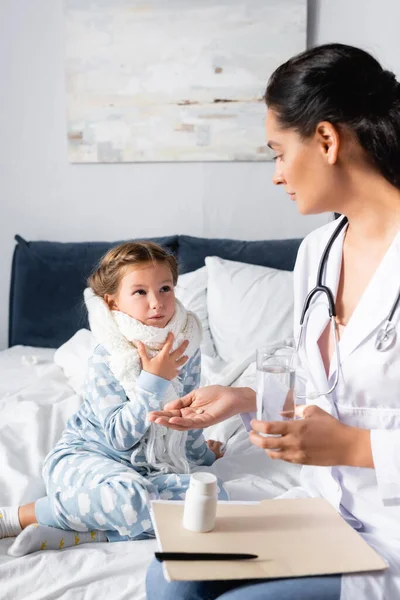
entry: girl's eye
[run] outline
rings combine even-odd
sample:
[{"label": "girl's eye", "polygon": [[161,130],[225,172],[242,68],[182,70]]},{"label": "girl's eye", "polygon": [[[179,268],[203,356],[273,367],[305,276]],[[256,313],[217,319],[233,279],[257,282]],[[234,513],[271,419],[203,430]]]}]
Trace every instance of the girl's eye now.
[{"label": "girl's eye", "polygon": [[134,293],[134,295],[144,295],[146,294],[145,290],[139,289],[138,291],[137,289]]},{"label": "girl's eye", "polygon": [[164,285],[161,289],[162,292],[167,292],[171,291],[171,287],[167,285],[165,287]]},{"label": "girl's eye", "polygon": [[278,155],[273,157],[273,161],[275,161],[276,163],[277,160],[282,158],[282,155]]}]

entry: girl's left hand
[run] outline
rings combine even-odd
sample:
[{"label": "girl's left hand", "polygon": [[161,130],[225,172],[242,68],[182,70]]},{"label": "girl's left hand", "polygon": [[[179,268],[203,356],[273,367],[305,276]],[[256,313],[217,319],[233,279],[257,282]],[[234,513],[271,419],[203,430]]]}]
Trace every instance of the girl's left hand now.
[{"label": "girl's left hand", "polygon": [[[254,420],[251,423],[253,430],[250,434],[251,443],[265,450],[271,458],[306,465],[332,466],[339,465],[373,467],[373,462],[370,441],[370,431],[348,426],[315,405],[305,405],[296,408],[296,415],[303,418],[296,420],[290,420],[278,422],[266,422]],[[271,434],[281,437],[261,437],[257,433]]]}]

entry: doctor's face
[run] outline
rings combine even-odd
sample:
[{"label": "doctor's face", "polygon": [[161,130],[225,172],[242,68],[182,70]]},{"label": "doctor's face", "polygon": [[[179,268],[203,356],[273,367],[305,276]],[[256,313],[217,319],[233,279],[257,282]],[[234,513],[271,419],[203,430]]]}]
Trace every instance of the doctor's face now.
[{"label": "doctor's face", "polygon": [[332,166],[336,161],[336,150],[330,134],[329,128],[334,128],[328,123],[321,123],[315,135],[305,139],[300,136],[294,129],[281,129],[276,114],[273,109],[269,109],[267,114],[266,123],[267,141],[269,146],[274,150],[276,165],[272,183],[283,186],[292,200],[296,201],[299,212],[303,214],[315,214],[337,210],[338,182],[334,175]]}]

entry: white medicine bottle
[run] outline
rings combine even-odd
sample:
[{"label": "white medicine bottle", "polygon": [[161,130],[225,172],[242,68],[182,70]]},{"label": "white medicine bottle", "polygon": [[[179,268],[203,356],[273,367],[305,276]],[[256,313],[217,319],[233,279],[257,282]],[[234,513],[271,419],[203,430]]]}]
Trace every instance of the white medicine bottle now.
[{"label": "white medicine bottle", "polygon": [[217,508],[217,479],[215,475],[205,472],[199,472],[191,475],[189,487],[185,499],[183,519],[183,528],[196,532],[206,532],[210,531],[214,528]]}]

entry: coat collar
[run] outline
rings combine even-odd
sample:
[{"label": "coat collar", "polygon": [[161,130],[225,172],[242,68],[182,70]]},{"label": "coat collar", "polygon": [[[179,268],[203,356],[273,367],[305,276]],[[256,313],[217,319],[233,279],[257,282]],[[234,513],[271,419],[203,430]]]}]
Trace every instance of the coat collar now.
[{"label": "coat collar", "polygon": [[400,290],[400,231],[396,236],[371,279],[345,328],[339,345],[340,359],[341,364],[366,338],[376,336],[380,326],[384,323]]},{"label": "coat collar", "polygon": [[[400,289],[400,231],[384,256],[362,296],[343,332],[339,345],[339,351],[340,367],[354,350],[369,337],[376,335],[379,327],[386,319]],[[329,322],[328,307],[326,297],[320,294],[313,303],[306,326],[308,330],[305,337],[309,375],[318,391],[328,390],[334,380],[338,365],[335,352],[330,361],[329,380],[326,375],[318,344],[318,340]],[[331,290],[336,302],[338,288],[341,271],[344,239],[347,226],[345,226],[334,243],[330,251],[325,272],[324,282]],[[324,238],[320,256],[331,234],[331,230]],[[315,286],[316,282],[312,280],[311,287]]]},{"label": "coat collar", "polygon": [[[315,296],[310,309],[306,318],[304,330],[304,343],[307,357],[305,363],[307,365],[308,377],[312,381],[316,391],[322,392],[330,387],[319,348],[318,342],[323,332],[329,323],[328,302],[325,294],[320,294]],[[332,246],[327,260],[323,282],[331,291],[336,301],[337,290],[339,282],[342,260],[343,242],[347,225],[346,225],[339,234]],[[317,264],[312,277],[309,283],[309,290],[313,289],[316,284],[316,274],[322,254],[333,232],[330,228],[325,234],[322,241],[317,251]],[[327,411],[331,413],[331,403],[320,398],[317,403]],[[331,365],[336,364],[336,356],[334,355],[331,361]]]}]

